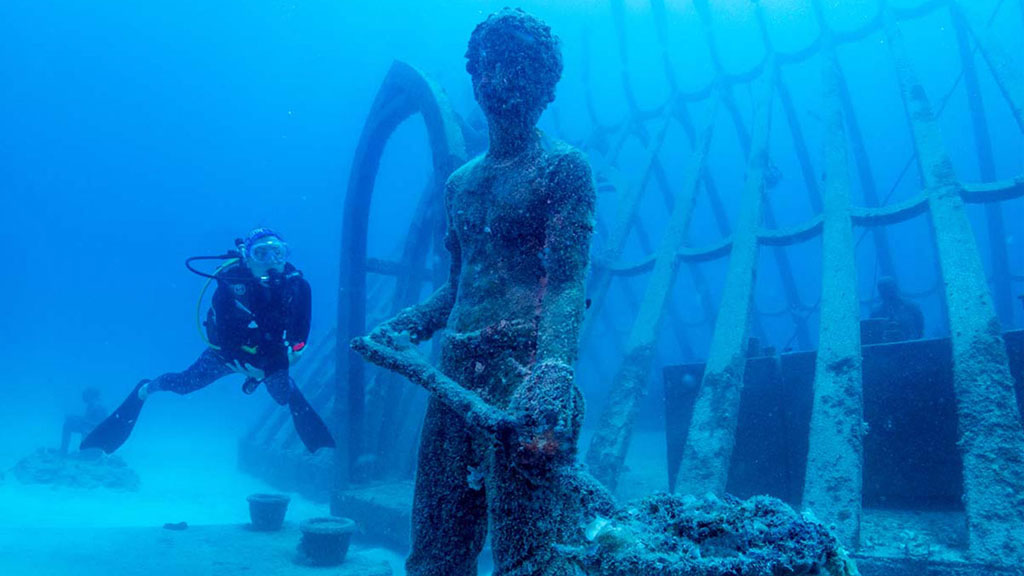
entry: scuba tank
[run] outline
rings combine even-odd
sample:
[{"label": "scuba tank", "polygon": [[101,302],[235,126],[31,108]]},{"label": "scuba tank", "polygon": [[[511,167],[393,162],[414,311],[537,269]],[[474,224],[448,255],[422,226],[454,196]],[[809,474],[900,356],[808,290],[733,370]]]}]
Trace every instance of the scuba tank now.
[{"label": "scuba tank", "polygon": [[[190,272],[207,279],[200,291],[195,310],[196,327],[201,339],[210,347],[216,350],[220,350],[219,346],[211,342],[208,333],[210,326],[212,310],[208,313],[207,321],[203,323],[201,315],[202,302],[211,283],[216,280],[220,272],[241,261],[244,250],[244,242],[240,239],[235,239],[236,249],[227,251],[224,255],[202,256],[194,256],[186,259],[185,266]],[[193,261],[223,261],[211,274],[197,269],[192,266]]]}]

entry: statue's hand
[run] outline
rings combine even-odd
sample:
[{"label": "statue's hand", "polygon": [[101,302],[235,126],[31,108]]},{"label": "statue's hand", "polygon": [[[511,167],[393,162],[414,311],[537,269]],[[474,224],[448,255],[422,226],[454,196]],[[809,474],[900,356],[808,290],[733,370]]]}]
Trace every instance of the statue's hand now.
[{"label": "statue's hand", "polygon": [[571,463],[575,457],[578,432],[579,393],[575,390],[573,368],[566,363],[557,361],[546,361],[536,365],[514,395],[510,407],[518,418],[517,450],[521,464],[538,465],[542,463]]},{"label": "statue's hand", "polygon": [[398,325],[392,320],[381,324],[372,330],[367,337],[371,340],[377,343],[396,350],[405,350],[413,347],[418,343],[413,337],[413,333],[409,328]]}]

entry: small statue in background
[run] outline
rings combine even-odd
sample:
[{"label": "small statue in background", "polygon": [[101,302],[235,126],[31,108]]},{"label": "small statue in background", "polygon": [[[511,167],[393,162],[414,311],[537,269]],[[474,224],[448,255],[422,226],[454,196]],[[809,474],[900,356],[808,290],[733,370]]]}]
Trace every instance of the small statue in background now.
[{"label": "small statue in background", "polygon": [[906,299],[901,295],[898,283],[894,277],[884,276],[878,280],[877,287],[878,293],[881,300],[880,304],[872,310],[871,318],[886,320],[882,336],[882,342],[893,342],[919,339],[923,337],[924,329],[924,319],[921,309],[914,303]]},{"label": "small statue in background", "polygon": [[88,434],[101,422],[107,417],[108,411],[102,404],[100,391],[94,387],[86,387],[82,393],[82,400],[85,405],[85,411],[80,414],[67,414],[63,424],[60,454],[67,454],[70,446],[70,442],[74,434],[79,434],[84,437]]}]

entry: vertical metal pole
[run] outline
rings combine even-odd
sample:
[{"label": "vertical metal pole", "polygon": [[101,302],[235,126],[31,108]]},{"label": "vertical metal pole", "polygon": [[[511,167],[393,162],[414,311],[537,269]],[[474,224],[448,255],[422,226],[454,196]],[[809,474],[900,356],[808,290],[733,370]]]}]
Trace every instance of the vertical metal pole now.
[{"label": "vertical metal pole", "polygon": [[[778,268],[785,298],[789,307],[790,316],[796,327],[796,336],[800,348],[807,348],[811,346],[810,334],[807,327],[807,319],[799,314],[797,307],[800,303],[799,293],[788,254],[783,247],[773,247],[772,252]],[[701,27],[708,45],[712,62],[719,80],[724,80],[726,74],[718,51],[716,37],[712,22],[708,0],[694,0],[694,4],[702,23]],[[733,96],[731,87],[724,83],[721,89],[722,101],[732,120],[737,131],[738,138],[746,154],[750,155],[752,137],[745,124]],[[765,197],[763,201],[763,216],[766,226],[773,228],[777,225],[770,198]],[[774,63],[773,53],[763,26],[761,42],[765,45],[770,60]],[[756,331],[760,333],[759,318],[755,316],[754,322]],[[778,70],[771,72],[778,77]],[[780,82],[776,76],[775,82]]]},{"label": "vertical metal pole", "polygon": [[780,72],[776,87],[783,110],[786,116],[797,157],[800,164],[802,176],[807,190],[810,203],[813,211],[817,213],[823,209],[821,193],[806,142],[793,99],[788,87]]},{"label": "vertical metal pole", "polygon": [[861,354],[855,252],[851,214],[848,154],[840,96],[840,83],[838,63],[833,53],[825,59],[824,79],[825,121],[825,172],[823,218],[823,256],[819,348],[816,359],[813,406],[810,425],[808,455],[802,504],[825,524],[834,526],[837,536],[844,545],[854,548],[858,546],[861,511],[863,454],[862,435],[863,404]]},{"label": "vertical metal pole", "polygon": [[753,292],[757,268],[759,247],[758,230],[762,216],[764,179],[767,161],[775,67],[774,62],[769,62],[756,90],[752,145],[748,160],[747,179],[741,195],[738,221],[734,232],[728,270],[707,364],[695,405],[679,478],[677,491],[697,494],[724,493],[735,439],[738,412],[746,364],[747,336],[751,318]]},{"label": "vertical metal pole", "polygon": [[[595,266],[595,270],[587,287],[587,293],[593,304],[585,317],[580,340],[584,342],[588,341],[596,318],[600,317],[613,276],[607,268],[619,260],[628,240],[629,233],[637,224],[636,213],[643,195],[653,177],[652,165],[660,151],[672,117],[667,111],[661,118],[662,123],[649,144],[640,181],[627,186],[618,196],[618,205],[615,212],[616,218],[611,227],[603,254],[596,260],[605,267]],[[621,148],[621,142],[608,157],[613,159]],[[628,135],[628,126],[622,137],[623,143]]]},{"label": "vertical metal pole", "polygon": [[614,378],[610,397],[602,414],[599,428],[592,440],[587,456],[587,462],[593,475],[610,489],[614,490],[628,450],[638,404],[646,388],[660,326],[668,308],[670,292],[680,263],[678,252],[685,241],[710,143],[714,117],[711,113],[691,158],[682,187],[656,253],[654,267],[649,277],[643,298],[626,344],[624,358]]},{"label": "vertical metal pole", "polygon": [[992,76],[1008,104],[1020,130],[1024,133],[1024,73],[1020,64],[995,41],[986,31],[983,18],[979,11],[981,7],[978,2],[957,0],[953,2],[954,10],[962,15],[981,53],[988,64]]},{"label": "vertical metal pole", "polygon": [[[840,67],[838,68],[839,95],[846,127],[849,138],[860,185],[865,203],[868,207],[877,207],[880,202],[878,191],[875,182],[870,160],[847,83]],[[875,248],[876,258],[881,274],[887,276],[894,276],[896,271],[889,248],[888,234],[883,226],[874,226],[870,230]],[[828,29],[821,0],[813,0],[812,5],[818,25],[823,31]],[[831,45],[826,48],[830,58],[835,58],[835,49]]]},{"label": "vertical metal pole", "polygon": [[[979,174],[982,180],[987,182],[997,179],[991,141],[973,55],[970,45],[967,24],[961,11],[954,6],[951,11],[961,60],[968,103],[971,115],[975,146],[979,167]],[[1013,322],[1013,302],[1007,245],[1007,238],[1001,204],[993,202],[985,204],[985,208],[992,273],[991,281],[997,314],[1003,326],[1011,326]]]},{"label": "vertical metal pole", "polygon": [[951,333],[960,448],[963,454],[964,498],[967,514],[969,551],[977,560],[1012,565],[1024,562],[1024,540],[1021,536],[1024,519],[1024,431],[1021,425],[1005,344],[1001,335],[976,244],[952,164],[944,148],[929,100],[909,61],[900,31],[891,13],[886,13],[885,32],[894,59],[902,96],[924,180],[934,235],[945,288]]}]

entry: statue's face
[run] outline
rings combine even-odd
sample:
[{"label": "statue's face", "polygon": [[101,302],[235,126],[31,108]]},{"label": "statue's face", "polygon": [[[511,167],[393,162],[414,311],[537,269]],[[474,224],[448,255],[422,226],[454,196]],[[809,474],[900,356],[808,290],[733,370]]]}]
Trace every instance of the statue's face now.
[{"label": "statue's face", "polygon": [[471,76],[476,100],[492,123],[535,125],[544,109],[554,98],[556,85],[562,73],[562,61],[557,39],[546,24],[518,9],[506,8],[490,16],[472,32],[466,54],[467,60],[466,68]]},{"label": "statue's face", "polygon": [[878,281],[877,288],[880,296],[883,300],[890,301],[899,298],[899,287],[895,280],[889,277],[883,277]]},{"label": "statue's face", "polygon": [[[549,101],[550,88],[541,85],[530,75],[530,55],[528,51],[510,49],[508,45],[499,45],[495,42],[481,50],[476,71],[472,78],[475,98],[486,115],[491,119],[536,122]],[[520,38],[515,48],[528,48],[529,38]]]}]

